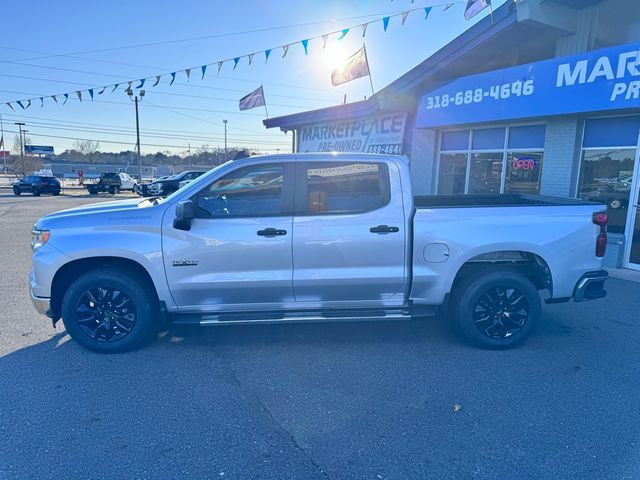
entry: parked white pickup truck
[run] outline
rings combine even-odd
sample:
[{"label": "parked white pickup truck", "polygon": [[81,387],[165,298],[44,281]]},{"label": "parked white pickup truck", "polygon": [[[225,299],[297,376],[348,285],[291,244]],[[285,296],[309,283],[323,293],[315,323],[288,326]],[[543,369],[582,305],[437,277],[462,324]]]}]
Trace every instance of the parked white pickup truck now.
[{"label": "parked white pickup truck", "polygon": [[33,268],[30,278],[30,290],[36,309],[56,321],[62,318],[69,335],[86,348],[101,352],[125,351],[137,347],[165,321],[208,325],[389,319],[398,320],[435,314],[442,306],[466,339],[486,349],[515,347],[530,334],[541,313],[540,291],[547,290],[547,303],[603,298],[607,273],[602,270],[607,218],[603,205],[571,199],[518,195],[484,195],[413,197],[408,162],[404,157],[352,154],[291,154],[256,157],[225,163],[164,199],[129,200],[89,205],[52,214],[38,220],[33,229]]}]

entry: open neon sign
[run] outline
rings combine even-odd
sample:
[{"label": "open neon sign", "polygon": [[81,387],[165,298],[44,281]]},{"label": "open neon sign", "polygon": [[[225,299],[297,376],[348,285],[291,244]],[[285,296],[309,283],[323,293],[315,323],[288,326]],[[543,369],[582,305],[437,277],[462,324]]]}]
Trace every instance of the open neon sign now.
[{"label": "open neon sign", "polygon": [[513,170],[533,170],[536,168],[537,162],[534,158],[520,158],[513,161],[512,166]]}]

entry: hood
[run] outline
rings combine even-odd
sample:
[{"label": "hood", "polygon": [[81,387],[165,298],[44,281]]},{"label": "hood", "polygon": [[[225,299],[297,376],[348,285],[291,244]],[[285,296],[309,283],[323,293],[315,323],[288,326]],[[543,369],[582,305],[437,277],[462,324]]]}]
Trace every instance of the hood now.
[{"label": "hood", "polygon": [[71,217],[117,212],[137,211],[152,206],[150,201],[138,199],[127,199],[118,201],[95,203],[80,206],[52,213],[41,218],[36,223],[36,228],[50,228],[51,223],[59,219],[67,219]]}]

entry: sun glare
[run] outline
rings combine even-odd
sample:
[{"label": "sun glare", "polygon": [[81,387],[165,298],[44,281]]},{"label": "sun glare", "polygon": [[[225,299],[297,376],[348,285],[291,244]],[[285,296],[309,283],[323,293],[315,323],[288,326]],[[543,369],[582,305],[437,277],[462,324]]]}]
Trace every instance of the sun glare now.
[{"label": "sun glare", "polygon": [[348,53],[344,47],[342,43],[328,43],[322,53],[324,62],[326,66],[332,70],[338,69],[343,66],[344,62],[348,58]]}]

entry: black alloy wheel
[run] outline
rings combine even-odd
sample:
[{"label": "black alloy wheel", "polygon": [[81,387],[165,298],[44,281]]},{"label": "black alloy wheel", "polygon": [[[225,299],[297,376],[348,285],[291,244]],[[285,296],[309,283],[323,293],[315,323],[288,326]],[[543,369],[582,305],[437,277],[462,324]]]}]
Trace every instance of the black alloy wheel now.
[{"label": "black alloy wheel", "polygon": [[116,342],[127,336],[132,330],[136,323],[137,318],[135,305],[131,298],[119,289],[107,287],[96,287],[88,290],[81,296],[76,307],[76,320],[83,332],[92,339],[101,342]]},{"label": "black alloy wheel", "polygon": [[15,196],[19,196],[21,193],[21,191],[19,187],[18,186],[14,186],[13,188],[13,192]]},{"label": "black alloy wheel", "polygon": [[529,318],[529,304],[524,293],[517,289],[507,286],[500,286],[487,289],[477,301],[473,310],[473,319],[475,327],[484,335],[490,338],[499,339],[507,338],[522,330]]}]

